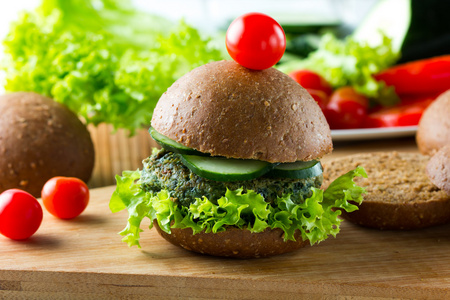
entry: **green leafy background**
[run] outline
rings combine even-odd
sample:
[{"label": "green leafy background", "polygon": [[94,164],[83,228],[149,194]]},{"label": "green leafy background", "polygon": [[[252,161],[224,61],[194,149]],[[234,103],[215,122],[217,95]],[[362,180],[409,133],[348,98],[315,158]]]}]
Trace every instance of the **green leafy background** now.
[{"label": "green leafy background", "polygon": [[346,86],[352,86],[360,93],[369,97],[372,101],[386,106],[396,104],[399,100],[393,88],[387,88],[383,82],[376,81],[373,75],[393,65],[399,59],[399,51],[393,51],[392,40],[383,35],[383,39],[381,44],[377,46],[369,46],[368,43],[356,41],[351,35],[344,39],[339,39],[330,33],[325,35],[321,38],[319,48],[315,51],[310,53],[306,59],[292,59],[287,61],[279,66],[279,70],[288,73],[297,70],[305,69],[317,72],[322,76],[335,88]]},{"label": "green leafy background", "polygon": [[[6,75],[4,86],[6,91],[32,91],[48,96],[66,105],[89,124],[110,123],[115,129],[124,128],[133,134],[137,128],[149,125],[154,107],[160,97],[174,81],[194,68],[209,62],[229,58],[226,52],[224,36],[219,32],[213,38],[202,36],[198,30],[182,21],[175,23],[147,12],[137,10],[129,0],[43,0],[36,10],[23,12],[11,26],[9,33],[3,42],[4,53],[0,68]],[[385,36],[380,45],[371,47],[352,38],[339,39],[330,33],[321,36],[317,51],[312,52],[305,58],[287,54],[277,68],[286,73],[301,69],[308,69],[319,73],[335,88],[351,85],[360,93],[370,98],[372,105],[381,104],[385,106],[397,103],[399,99],[394,90],[375,80],[373,75],[395,63],[400,55],[393,49],[391,40]]]},{"label": "green leafy background", "polygon": [[138,128],[150,123],[152,111],[160,97],[175,80],[192,69],[208,62],[223,59],[222,52],[211,46],[210,40],[201,36],[197,30],[182,21],[174,24],[160,17],[138,11],[132,7],[130,1],[106,0],[43,0],[42,5],[34,11],[24,12],[17,21],[12,24],[11,29],[3,43],[5,54],[0,66],[6,73],[5,90],[10,91],[32,91],[49,96],[66,105],[88,123],[98,124],[102,122],[111,124],[116,128],[126,128],[132,133]]}]

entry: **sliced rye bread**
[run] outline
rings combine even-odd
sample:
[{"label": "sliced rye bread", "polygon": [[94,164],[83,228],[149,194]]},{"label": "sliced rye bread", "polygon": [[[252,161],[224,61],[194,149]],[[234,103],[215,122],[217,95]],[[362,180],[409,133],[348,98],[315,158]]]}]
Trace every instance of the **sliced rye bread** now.
[{"label": "sliced rye bread", "polygon": [[429,157],[417,153],[395,152],[375,152],[349,156],[335,159],[324,163],[324,183],[322,187],[326,188],[334,179],[359,165],[364,166],[369,178],[356,178],[355,182],[366,189],[363,203],[359,206],[359,210],[350,213],[342,212],[342,217],[347,220],[363,226],[382,229],[417,229],[450,222],[450,196],[433,184],[428,177],[425,170]]}]

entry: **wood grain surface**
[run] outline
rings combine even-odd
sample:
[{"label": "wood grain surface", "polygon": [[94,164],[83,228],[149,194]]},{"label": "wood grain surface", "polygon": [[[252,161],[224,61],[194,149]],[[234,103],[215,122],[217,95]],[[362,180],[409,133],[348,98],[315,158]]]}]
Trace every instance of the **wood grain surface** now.
[{"label": "wood grain surface", "polygon": [[[336,238],[331,238],[315,246],[303,248],[297,252],[270,258],[247,260],[226,259],[198,255],[173,246],[161,238],[154,229],[150,231],[145,228],[150,223],[147,219],[143,227],[141,248],[128,248],[117,233],[125,226],[127,215],[125,211],[113,214],[108,210],[108,201],[115,187],[111,186],[91,190],[91,202],[82,216],[72,220],[59,220],[46,213],[41,227],[33,237],[25,241],[13,241],[0,236],[0,298],[61,299],[303,299],[399,299],[450,299],[450,224],[416,231],[381,231],[362,228],[344,221]],[[384,147],[382,142],[373,144],[368,143],[335,145],[337,155],[354,151],[379,150]],[[405,146],[404,151],[416,151],[412,139],[395,141]],[[384,145],[393,147],[391,141]]]}]

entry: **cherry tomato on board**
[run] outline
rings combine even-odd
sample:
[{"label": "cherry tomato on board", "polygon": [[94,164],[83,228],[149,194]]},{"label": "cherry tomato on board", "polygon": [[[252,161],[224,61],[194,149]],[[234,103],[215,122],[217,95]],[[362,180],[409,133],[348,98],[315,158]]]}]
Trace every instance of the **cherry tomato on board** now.
[{"label": "cherry tomato on board", "polygon": [[331,129],[352,129],[361,127],[367,115],[368,106],[369,100],[364,96],[359,94],[351,87],[340,87],[332,94],[328,103],[326,106],[324,113]]},{"label": "cherry tomato on board", "polygon": [[29,238],[37,231],[41,224],[43,217],[43,212],[41,206],[35,197],[24,191],[17,189],[9,189],[0,194],[0,233],[9,238],[15,240],[21,240]]},{"label": "cherry tomato on board", "polygon": [[284,53],[286,46],[286,38],[283,30],[279,23],[269,16],[261,13],[247,13],[235,19],[230,25],[226,34],[226,47],[230,55],[236,62],[245,67],[250,69],[259,70],[270,68],[280,60]]},{"label": "cherry tomato on board", "polygon": [[312,71],[306,70],[299,70],[290,73],[289,76],[293,79],[303,87],[308,90],[309,89],[322,91],[328,96],[332,95],[333,90],[331,86],[323,77],[316,73]]},{"label": "cherry tomato on board", "polygon": [[89,202],[89,190],[86,184],[80,179],[72,177],[58,177],[60,176],[52,178],[46,182],[42,190],[41,195],[45,208],[53,215],[61,219],[71,219],[80,215],[86,208]]}]

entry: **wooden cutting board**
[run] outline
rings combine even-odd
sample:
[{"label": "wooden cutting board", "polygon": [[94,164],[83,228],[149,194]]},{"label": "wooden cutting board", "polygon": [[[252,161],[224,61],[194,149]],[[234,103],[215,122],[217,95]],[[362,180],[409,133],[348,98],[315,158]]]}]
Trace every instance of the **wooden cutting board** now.
[{"label": "wooden cutting board", "polygon": [[270,258],[247,260],[226,259],[198,255],[173,246],[158,236],[155,230],[145,230],[142,235],[142,249],[128,247],[117,233],[125,226],[127,216],[126,212],[111,214],[108,208],[108,202],[114,186],[91,190],[91,203],[83,215],[73,220],[59,220],[46,213],[41,227],[33,237],[26,241],[13,241],[0,236],[0,298],[65,299],[112,299],[116,298],[159,299],[296,299],[300,298],[317,299],[362,299],[397,298],[450,299],[450,225],[409,232],[381,231],[363,228],[344,222],[337,238],[331,238],[316,246],[303,248],[297,252]]}]

